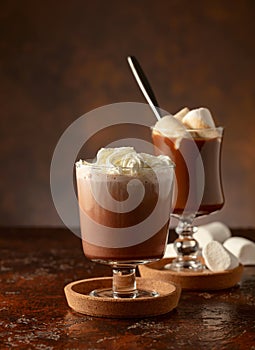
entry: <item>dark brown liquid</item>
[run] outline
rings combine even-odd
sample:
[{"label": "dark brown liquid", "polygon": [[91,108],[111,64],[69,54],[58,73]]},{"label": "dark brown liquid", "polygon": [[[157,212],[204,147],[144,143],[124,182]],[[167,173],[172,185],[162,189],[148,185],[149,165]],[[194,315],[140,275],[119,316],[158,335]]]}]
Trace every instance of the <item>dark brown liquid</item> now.
[{"label": "dark brown liquid", "polygon": [[[91,229],[95,235],[99,234],[96,222],[107,227],[122,228],[128,228],[144,221],[152,212],[158,201],[158,184],[154,176],[153,179],[144,177],[139,178],[143,184],[145,190],[145,194],[141,203],[132,211],[125,213],[120,213],[111,211],[104,208],[96,201],[91,192],[90,188],[90,184],[94,181],[95,186],[100,186],[100,174],[95,180],[94,177],[77,179],[78,188],[79,204],[82,209],[95,223]],[[152,260],[162,258],[164,251],[168,233],[169,219],[164,225],[161,229],[148,239],[139,244],[118,248],[113,248],[92,244],[86,240],[87,228],[87,220],[84,216],[83,220],[80,214],[81,220],[82,242],[85,255],[90,259],[108,261],[133,261]],[[111,175],[107,175],[107,185],[112,197],[120,202],[126,200],[128,195],[127,190],[127,184],[133,178],[129,176]],[[170,200],[166,198],[163,204],[165,209],[170,211]],[[143,231],[137,231],[137,235],[143,235]],[[105,175],[101,178],[105,179]]]},{"label": "dark brown liquid", "polygon": [[[196,178],[196,169],[195,167],[197,154],[194,154],[192,150],[192,139],[184,138],[182,140],[179,149],[176,149],[175,143],[175,139],[171,139],[153,131],[152,136],[156,154],[163,154],[168,155],[176,165],[175,172],[178,191],[175,205],[173,213],[178,215],[182,214],[188,199],[189,191],[191,191],[191,196],[194,196],[194,202],[199,184],[199,177],[195,183],[194,181],[190,189],[190,178],[186,163],[183,156],[188,157],[194,165],[191,170],[192,176]],[[197,146],[204,166],[204,191],[201,203],[196,214],[197,216],[201,215],[205,215],[221,209],[224,204],[224,198],[222,188],[220,165],[221,159],[221,137],[216,137],[214,138],[193,138],[193,139]]]}]

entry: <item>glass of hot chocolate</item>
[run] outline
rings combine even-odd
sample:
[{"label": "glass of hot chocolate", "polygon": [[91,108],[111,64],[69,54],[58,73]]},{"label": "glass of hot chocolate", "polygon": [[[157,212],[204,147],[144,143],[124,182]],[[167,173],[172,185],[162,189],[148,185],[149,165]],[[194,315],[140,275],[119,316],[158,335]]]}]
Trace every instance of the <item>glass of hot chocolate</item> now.
[{"label": "glass of hot chocolate", "polygon": [[152,136],[156,154],[161,154],[168,155],[176,165],[175,170],[175,200],[174,209],[172,215],[178,218],[178,225],[176,229],[178,237],[174,243],[174,246],[177,253],[177,258],[170,264],[170,268],[177,271],[184,270],[198,271],[203,269],[203,265],[201,261],[198,257],[199,248],[197,243],[193,236],[195,229],[193,225],[194,218],[220,210],[224,204],[221,176],[221,153],[223,134],[223,127],[216,127],[208,109],[202,108],[190,111],[186,108],[173,116],[166,116],[157,122],[152,131]]},{"label": "glass of hot chocolate", "polygon": [[76,162],[76,172],[82,243],[85,255],[93,261],[113,266],[113,281],[111,289],[101,289],[91,291],[91,295],[97,297],[126,298],[153,297],[157,296],[157,291],[151,290],[138,290],[136,286],[136,277],[135,272],[137,264],[142,264],[157,260],[163,257],[168,237],[169,223],[172,201],[172,193],[174,174],[174,165],[168,156],[161,155],[155,156],[144,153],[138,153],[131,147],[122,147],[118,148],[103,148],[98,152],[96,162],[91,163],[84,161]]}]

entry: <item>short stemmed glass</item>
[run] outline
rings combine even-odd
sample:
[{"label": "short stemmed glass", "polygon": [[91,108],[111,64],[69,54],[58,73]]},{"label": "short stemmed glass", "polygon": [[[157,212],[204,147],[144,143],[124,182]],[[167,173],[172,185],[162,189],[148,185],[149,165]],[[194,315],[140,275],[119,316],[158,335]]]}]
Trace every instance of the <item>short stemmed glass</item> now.
[{"label": "short stemmed glass", "polygon": [[170,265],[169,268],[177,271],[185,270],[198,271],[204,270],[204,266],[198,257],[199,249],[198,244],[193,235],[196,230],[193,224],[195,218],[212,213],[221,209],[224,204],[224,199],[221,176],[221,155],[223,135],[223,127],[206,129],[204,133],[200,130],[188,130],[189,137],[183,137],[176,148],[176,138],[172,138],[158,132],[153,131],[152,135],[156,154],[165,154],[169,156],[175,164],[175,203],[172,215],[178,219],[178,224],[176,228],[176,232],[178,236],[174,243],[177,256]]},{"label": "short stemmed glass", "polygon": [[79,161],[76,165],[76,172],[82,241],[83,249],[86,256],[93,261],[111,266],[113,271],[112,288],[106,289],[99,289],[91,291],[90,295],[96,297],[123,298],[156,297],[158,293],[154,290],[141,290],[137,288],[135,271],[137,265],[159,260],[163,256],[167,242],[172,201],[172,193],[174,173],[174,165],[163,165],[136,169],[124,167],[101,166]]}]

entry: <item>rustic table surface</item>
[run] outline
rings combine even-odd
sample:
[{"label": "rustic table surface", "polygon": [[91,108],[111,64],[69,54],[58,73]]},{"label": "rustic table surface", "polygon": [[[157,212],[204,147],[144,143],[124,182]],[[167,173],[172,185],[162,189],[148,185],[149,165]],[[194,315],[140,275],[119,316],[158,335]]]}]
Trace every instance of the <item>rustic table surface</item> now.
[{"label": "rustic table surface", "polygon": [[[111,275],[111,271],[108,267],[93,263],[87,260],[82,253],[80,240],[66,229],[46,228],[0,228],[0,349],[129,349],[232,349],[255,349],[255,266],[245,267],[243,277],[240,285],[228,290],[213,292],[203,291],[183,292],[178,307],[170,313],[162,316],[140,319],[117,319],[95,318],[79,314],[71,310],[67,305],[63,290],[64,286],[72,281],[87,278]],[[235,230],[232,234],[246,237],[255,240],[255,230]]]}]

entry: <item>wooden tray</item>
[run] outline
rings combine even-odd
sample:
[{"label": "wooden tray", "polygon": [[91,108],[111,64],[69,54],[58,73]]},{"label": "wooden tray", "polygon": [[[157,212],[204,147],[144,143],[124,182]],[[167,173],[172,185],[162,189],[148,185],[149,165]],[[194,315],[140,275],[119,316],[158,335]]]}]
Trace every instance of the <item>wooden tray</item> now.
[{"label": "wooden tray", "polygon": [[74,310],[80,313],[92,316],[115,318],[129,318],[150,316],[154,316],[167,313],[174,309],[178,304],[181,292],[181,288],[169,282],[150,279],[137,278],[137,285],[138,289],[155,290],[159,293],[159,296],[153,297],[146,297],[130,299],[126,298],[120,299],[114,299],[106,297],[95,297],[88,295],[92,290],[100,288],[110,288],[112,285],[112,277],[103,277],[101,278],[95,278],[76,281],[66,285],[64,289],[68,305]]},{"label": "wooden tray", "polygon": [[145,265],[139,265],[139,271],[142,278],[149,278],[158,279],[162,281],[171,282],[175,283],[180,285],[182,289],[195,290],[218,290],[230,288],[234,286],[239,282],[240,282],[243,271],[243,265],[239,264],[239,266],[234,269],[220,272],[213,272],[207,269],[201,272],[191,272],[193,271],[178,272],[163,268],[168,264],[171,263],[174,258],[165,258],[155,262]]}]

